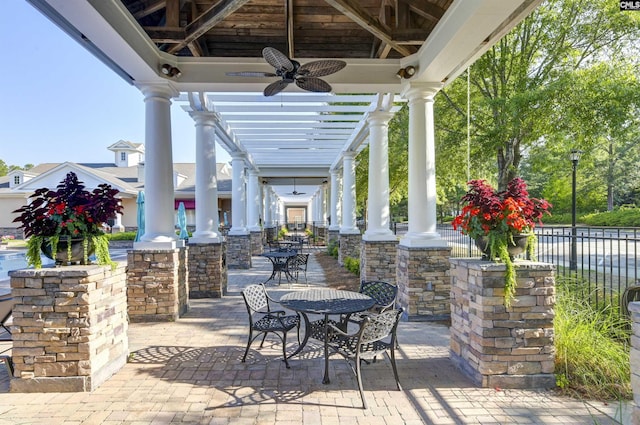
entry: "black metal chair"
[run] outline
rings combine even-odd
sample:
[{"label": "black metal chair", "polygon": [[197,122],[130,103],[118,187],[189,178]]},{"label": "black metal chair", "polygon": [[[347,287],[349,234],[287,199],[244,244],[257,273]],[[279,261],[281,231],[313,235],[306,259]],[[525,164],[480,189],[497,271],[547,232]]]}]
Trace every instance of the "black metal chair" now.
[{"label": "black metal chair", "polygon": [[397,343],[397,328],[403,309],[396,310],[388,310],[379,314],[372,314],[363,318],[357,332],[349,334],[332,324],[328,325],[330,333],[328,344],[332,351],[341,355],[350,363],[355,374],[364,410],[367,406],[362,386],[361,367],[362,362],[373,359],[384,352],[390,360],[398,390],[402,390],[399,380],[395,358],[395,351]]},{"label": "black metal chair", "polygon": [[249,314],[249,335],[246,349],[241,362],[245,362],[248,352],[253,341],[261,335],[264,335],[260,347],[261,349],[268,333],[272,333],[278,336],[282,342],[283,350],[283,356],[286,367],[290,367],[287,360],[286,347],[287,333],[297,327],[298,339],[298,343],[300,343],[300,318],[299,314],[291,315],[285,315],[285,310],[271,310],[270,302],[277,302],[268,296],[265,287],[261,284],[253,284],[246,287],[242,292],[243,297]]},{"label": "black metal chair", "polygon": [[295,280],[298,281],[299,279],[299,274],[303,272],[306,285],[308,286],[308,281],[306,276],[309,257],[308,253],[304,254],[299,253],[289,261],[288,269],[290,274],[293,275]]},{"label": "black metal chair", "polygon": [[348,321],[358,323],[367,315],[371,312],[380,313],[395,307],[395,304],[398,290],[397,286],[384,281],[373,280],[371,281],[363,281],[360,283],[359,292],[367,295],[374,299],[375,303],[373,307],[368,312],[356,313],[343,318],[342,321],[344,322]]}]

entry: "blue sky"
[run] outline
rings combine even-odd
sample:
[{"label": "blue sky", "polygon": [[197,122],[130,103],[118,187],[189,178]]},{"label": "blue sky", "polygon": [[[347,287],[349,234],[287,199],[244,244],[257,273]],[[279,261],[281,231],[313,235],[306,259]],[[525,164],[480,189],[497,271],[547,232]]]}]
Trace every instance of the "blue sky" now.
[{"label": "blue sky", "polygon": [[[0,60],[0,74],[3,82],[0,106],[0,159],[9,165],[38,164],[48,162],[112,162],[113,154],[105,148],[121,139],[144,144],[144,104],[142,94],[110,70],[24,0],[2,0],[0,7],[0,34],[4,47]],[[173,162],[195,162],[195,134],[194,121],[175,103],[172,108]],[[218,146],[217,162],[230,160],[228,155]]]}]

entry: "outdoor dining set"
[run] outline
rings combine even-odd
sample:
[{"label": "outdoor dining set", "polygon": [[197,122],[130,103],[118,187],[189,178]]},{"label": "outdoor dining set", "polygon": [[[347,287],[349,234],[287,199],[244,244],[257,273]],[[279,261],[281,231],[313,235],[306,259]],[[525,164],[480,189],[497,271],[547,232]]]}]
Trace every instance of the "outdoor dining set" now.
[{"label": "outdoor dining set", "polygon": [[308,283],[306,275],[309,256],[309,253],[302,253],[304,242],[303,238],[298,240],[290,240],[278,241],[269,243],[269,251],[261,255],[269,259],[272,265],[272,273],[264,283],[266,283],[278,277],[278,284],[282,283],[282,274],[284,274],[287,281],[290,283],[294,281],[298,282],[300,275],[304,276],[305,283]]},{"label": "outdoor dining set", "polygon": [[[363,388],[361,370],[362,363],[374,362],[377,356],[384,354],[390,359],[397,388],[401,390],[395,358],[395,350],[397,346],[396,333],[403,309],[395,309],[397,286],[381,281],[362,281],[358,292],[323,288],[289,292],[276,301],[268,294],[264,284],[255,284],[247,286],[242,292],[249,316],[249,332],[247,344],[242,361],[245,361],[253,342],[262,335],[261,349],[268,334],[275,334],[282,344],[282,356],[286,367],[290,369],[289,360],[306,348],[309,338],[319,341],[323,344],[324,371],[323,384],[329,384],[329,358],[331,354],[338,353],[349,362],[356,377],[363,407],[367,408]],[[287,353],[287,342],[288,334],[296,330],[298,346],[293,352]]]}]

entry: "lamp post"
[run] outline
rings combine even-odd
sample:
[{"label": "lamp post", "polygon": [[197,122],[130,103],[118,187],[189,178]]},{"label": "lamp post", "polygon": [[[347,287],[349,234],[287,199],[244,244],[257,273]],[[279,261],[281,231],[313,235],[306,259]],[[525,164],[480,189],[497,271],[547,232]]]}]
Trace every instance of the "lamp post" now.
[{"label": "lamp post", "polygon": [[570,269],[572,271],[577,271],[577,243],[576,220],[576,176],[578,163],[582,152],[581,150],[573,149],[570,154],[570,159],[572,163],[572,227],[571,246]]}]

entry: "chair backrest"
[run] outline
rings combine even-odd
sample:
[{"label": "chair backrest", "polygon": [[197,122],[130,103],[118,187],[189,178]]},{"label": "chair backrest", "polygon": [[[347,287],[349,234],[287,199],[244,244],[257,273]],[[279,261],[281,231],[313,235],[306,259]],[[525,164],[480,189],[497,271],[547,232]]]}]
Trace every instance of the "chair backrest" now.
[{"label": "chair backrest", "polygon": [[295,266],[300,269],[302,270],[306,270],[308,262],[309,254],[305,254],[298,253],[295,257]]},{"label": "chair backrest", "polygon": [[371,315],[366,317],[361,324],[361,331],[360,344],[366,344],[381,340],[391,336],[394,342],[397,327],[403,310],[401,309],[395,309],[393,310],[388,310],[377,315]]},{"label": "chair backrest", "polygon": [[376,305],[379,309],[383,310],[394,307],[398,289],[396,286],[384,281],[361,281],[359,292],[369,296],[374,299]]},{"label": "chair backrest", "polygon": [[249,313],[251,316],[254,312],[261,311],[265,312],[269,311],[269,306],[268,299],[265,288],[262,284],[251,284],[246,287],[242,292],[243,297]]}]

